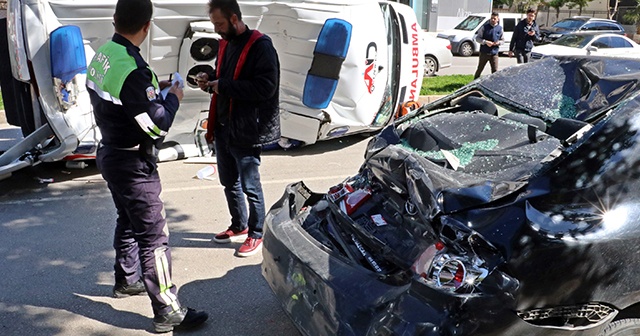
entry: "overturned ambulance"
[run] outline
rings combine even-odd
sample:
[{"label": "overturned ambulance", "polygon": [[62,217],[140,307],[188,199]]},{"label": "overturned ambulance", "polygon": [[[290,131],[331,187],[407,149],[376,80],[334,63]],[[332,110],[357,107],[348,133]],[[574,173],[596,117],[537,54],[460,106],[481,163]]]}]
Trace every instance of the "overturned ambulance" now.
[{"label": "overturned ambulance", "polygon": [[[415,15],[410,7],[392,2],[327,0],[314,2],[286,1],[282,2],[254,1],[240,2],[244,21],[252,28],[256,28],[271,36],[281,61],[281,101],[282,147],[313,144],[317,141],[357,133],[375,132],[388,124],[403,102],[417,99],[422,81],[423,44]],[[116,0],[95,1],[83,0],[9,0],[6,19],[0,20],[0,63],[11,64],[0,68],[0,80],[8,123],[21,128],[24,138],[0,154],[0,179],[8,177],[13,171],[42,162],[93,159],[101,136],[96,126],[85,85],[86,62],[92,58],[95,50],[113,36],[112,18]],[[185,80],[184,98],[172,128],[166,137],[159,156],[161,161],[212,154],[205,141],[203,123],[206,118],[210,96],[199,89],[191,76],[201,71],[211,71],[215,65],[219,39],[207,17],[206,0],[185,0],[181,1],[155,1],[151,33],[141,47],[141,51],[161,80],[178,71]]]}]

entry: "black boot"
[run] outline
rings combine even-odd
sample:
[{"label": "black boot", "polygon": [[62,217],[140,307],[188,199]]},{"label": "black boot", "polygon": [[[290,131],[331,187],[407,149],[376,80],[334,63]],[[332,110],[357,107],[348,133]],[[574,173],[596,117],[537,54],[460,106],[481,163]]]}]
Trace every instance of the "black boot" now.
[{"label": "black boot", "polygon": [[122,298],[131,296],[136,295],[145,294],[146,292],[145,286],[141,280],[134,283],[129,285],[120,283],[116,283],[113,288],[113,297],[118,298]]},{"label": "black boot", "polygon": [[161,333],[172,331],[174,327],[186,329],[194,328],[201,325],[203,323],[208,319],[208,313],[201,311],[197,311],[191,308],[184,307],[163,315],[156,316],[153,318],[153,322],[156,332]]}]

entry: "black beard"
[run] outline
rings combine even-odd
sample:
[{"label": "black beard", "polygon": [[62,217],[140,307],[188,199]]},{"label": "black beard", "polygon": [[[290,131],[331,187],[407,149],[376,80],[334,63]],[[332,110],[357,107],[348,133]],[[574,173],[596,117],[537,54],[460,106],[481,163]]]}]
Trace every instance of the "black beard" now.
[{"label": "black beard", "polygon": [[228,23],[229,29],[226,33],[222,34],[220,34],[222,38],[228,41],[230,41],[236,38],[238,34],[236,28],[232,25],[230,21]]}]

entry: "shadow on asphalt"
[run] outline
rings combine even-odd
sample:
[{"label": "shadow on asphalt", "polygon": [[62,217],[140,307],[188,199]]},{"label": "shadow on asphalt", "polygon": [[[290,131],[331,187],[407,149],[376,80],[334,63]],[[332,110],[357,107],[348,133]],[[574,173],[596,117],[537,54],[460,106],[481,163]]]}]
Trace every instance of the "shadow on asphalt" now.
[{"label": "shadow on asphalt", "polygon": [[[149,316],[123,308],[122,303],[141,307],[150,314],[149,299],[145,296],[122,299],[111,299],[113,256],[112,240],[115,211],[106,194],[104,198],[87,200],[81,204],[92,211],[68,211],[79,205],[73,200],[32,206],[33,212],[25,215],[24,211],[0,207],[0,268],[3,274],[3,289],[0,293],[0,335],[57,335],[65,332],[67,323],[80,323],[88,335],[109,336],[123,331],[152,333],[152,326]],[[183,305],[205,310],[210,314],[210,321],[200,329],[189,331],[189,335],[274,335],[272,331],[277,330],[277,334],[294,335],[299,334],[280,306],[260,273],[260,264],[236,266],[219,277],[179,283],[179,297]],[[214,246],[210,241],[204,243],[192,242],[188,238],[210,238],[211,234],[195,234],[179,227],[172,226],[170,244],[172,248]],[[169,223],[177,223],[190,217],[174,208],[167,207],[167,219]],[[205,268],[216,260],[202,259],[201,267]],[[235,249],[238,244],[224,244],[218,248]],[[88,319],[78,322],[78,315]],[[87,215],[96,218],[88,221]]]},{"label": "shadow on asphalt", "polygon": [[[273,330],[285,331],[288,336],[300,335],[298,331],[294,328],[290,320],[279,320],[273,319],[273,311],[282,309],[272,295],[256,295],[256,293],[272,293],[265,280],[256,282],[255,278],[262,278],[260,265],[238,266],[228,271],[223,277],[214,279],[197,280],[181,286],[179,291],[180,299],[187,305],[207,310],[210,317],[208,323],[202,330],[202,335],[274,335]],[[229,299],[238,304],[228,304]]]},{"label": "shadow on asphalt", "polygon": [[369,141],[371,138],[370,134],[356,134],[349,136],[333,139],[316,142],[316,143],[308,146],[298,147],[286,150],[282,149],[278,149],[269,151],[263,151],[262,156],[268,156],[275,155],[282,156],[284,155],[293,157],[302,156],[315,155],[343,149],[359,143],[363,141]]},{"label": "shadow on asphalt", "polygon": [[9,192],[14,193],[18,191],[35,191],[45,189],[51,183],[61,182],[80,179],[90,177],[96,177],[85,180],[91,182],[105,183],[100,174],[96,166],[95,160],[86,160],[87,167],[82,169],[67,168],[64,161],[41,163],[35,166],[26,167],[12,173],[12,176],[6,179],[0,180],[0,196],[4,195]]}]

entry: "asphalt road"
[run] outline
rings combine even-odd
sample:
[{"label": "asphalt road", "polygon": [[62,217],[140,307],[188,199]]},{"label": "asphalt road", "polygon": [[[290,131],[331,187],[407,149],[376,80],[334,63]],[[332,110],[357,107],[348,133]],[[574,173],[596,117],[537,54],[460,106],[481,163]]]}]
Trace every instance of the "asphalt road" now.
[{"label": "asphalt road", "polygon": [[[115,217],[115,210],[106,185],[95,166],[95,162],[90,161],[86,169],[69,169],[62,163],[46,163],[16,172],[11,178],[0,181],[0,269],[2,273],[0,296],[0,335],[144,335],[152,332],[150,319],[152,315],[148,297],[144,296],[122,299],[111,298],[113,251],[111,246]],[[180,287],[179,297],[184,305],[207,310],[211,319],[203,328],[189,334],[201,335],[299,335],[298,331],[282,309],[260,273],[261,254],[246,258],[233,257],[238,244],[218,245],[211,241],[213,234],[227,227],[230,221],[220,182],[194,179],[195,174],[205,164],[190,164],[183,161],[160,163],[159,169],[163,183],[166,215],[170,227],[173,264],[173,280]],[[356,173],[361,163],[367,138],[357,135],[288,151],[273,151],[264,154],[261,171],[267,206],[279,199],[288,183],[303,180],[314,190],[323,191]],[[438,75],[474,73],[477,63],[477,56],[465,58],[455,56],[453,66],[440,71]],[[0,151],[8,149],[20,136],[20,130],[0,122]],[[515,58],[501,57],[500,68],[515,64]]]},{"label": "asphalt road", "polygon": [[[115,217],[115,210],[106,185],[95,167],[94,161],[85,169],[67,169],[63,163],[42,164],[16,172],[11,178],[0,181],[0,270],[2,274],[0,296],[0,335],[144,335],[152,332],[150,303],[146,296],[118,299],[111,298],[113,251],[111,246]],[[215,232],[224,230],[230,221],[222,189],[217,180],[211,181],[194,179],[195,174],[205,164],[190,164],[183,161],[160,163],[159,169],[163,183],[163,195],[171,236],[174,281],[179,287],[179,297],[184,305],[207,310],[211,318],[204,328],[188,334],[197,335],[300,335],[281,307],[260,273],[261,253],[247,258],[234,257],[234,251],[240,244],[220,245],[210,241]],[[352,136],[289,151],[275,151],[264,153],[261,171],[267,206],[279,199],[288,183],[303,180],[315,191],[324,191],[356,172],[361,163],[367,139],[361,136]],[[10,138],[20,132],[5,129],[0,131],[0,148]],[[45,178],[54,181],[41,183]]]},{"label": "asphalt road", "polygon": [[[437,75],[442,76],[446,75],[463,74],[469,74],[473,75],[477,69],[478,61],[478,57],[479,56],[475,55],[470,57],[454,56],[451,67],[445,68],[437,72]],[[498,68],[499,70],[504,68],[510,66],[517,64],[515,57],[509,57],[504,55],[500,57],[498,64]],[[487,63],[484,70],[483,69],[482,75],[487,75],[491,73],[489,64]]]}]

